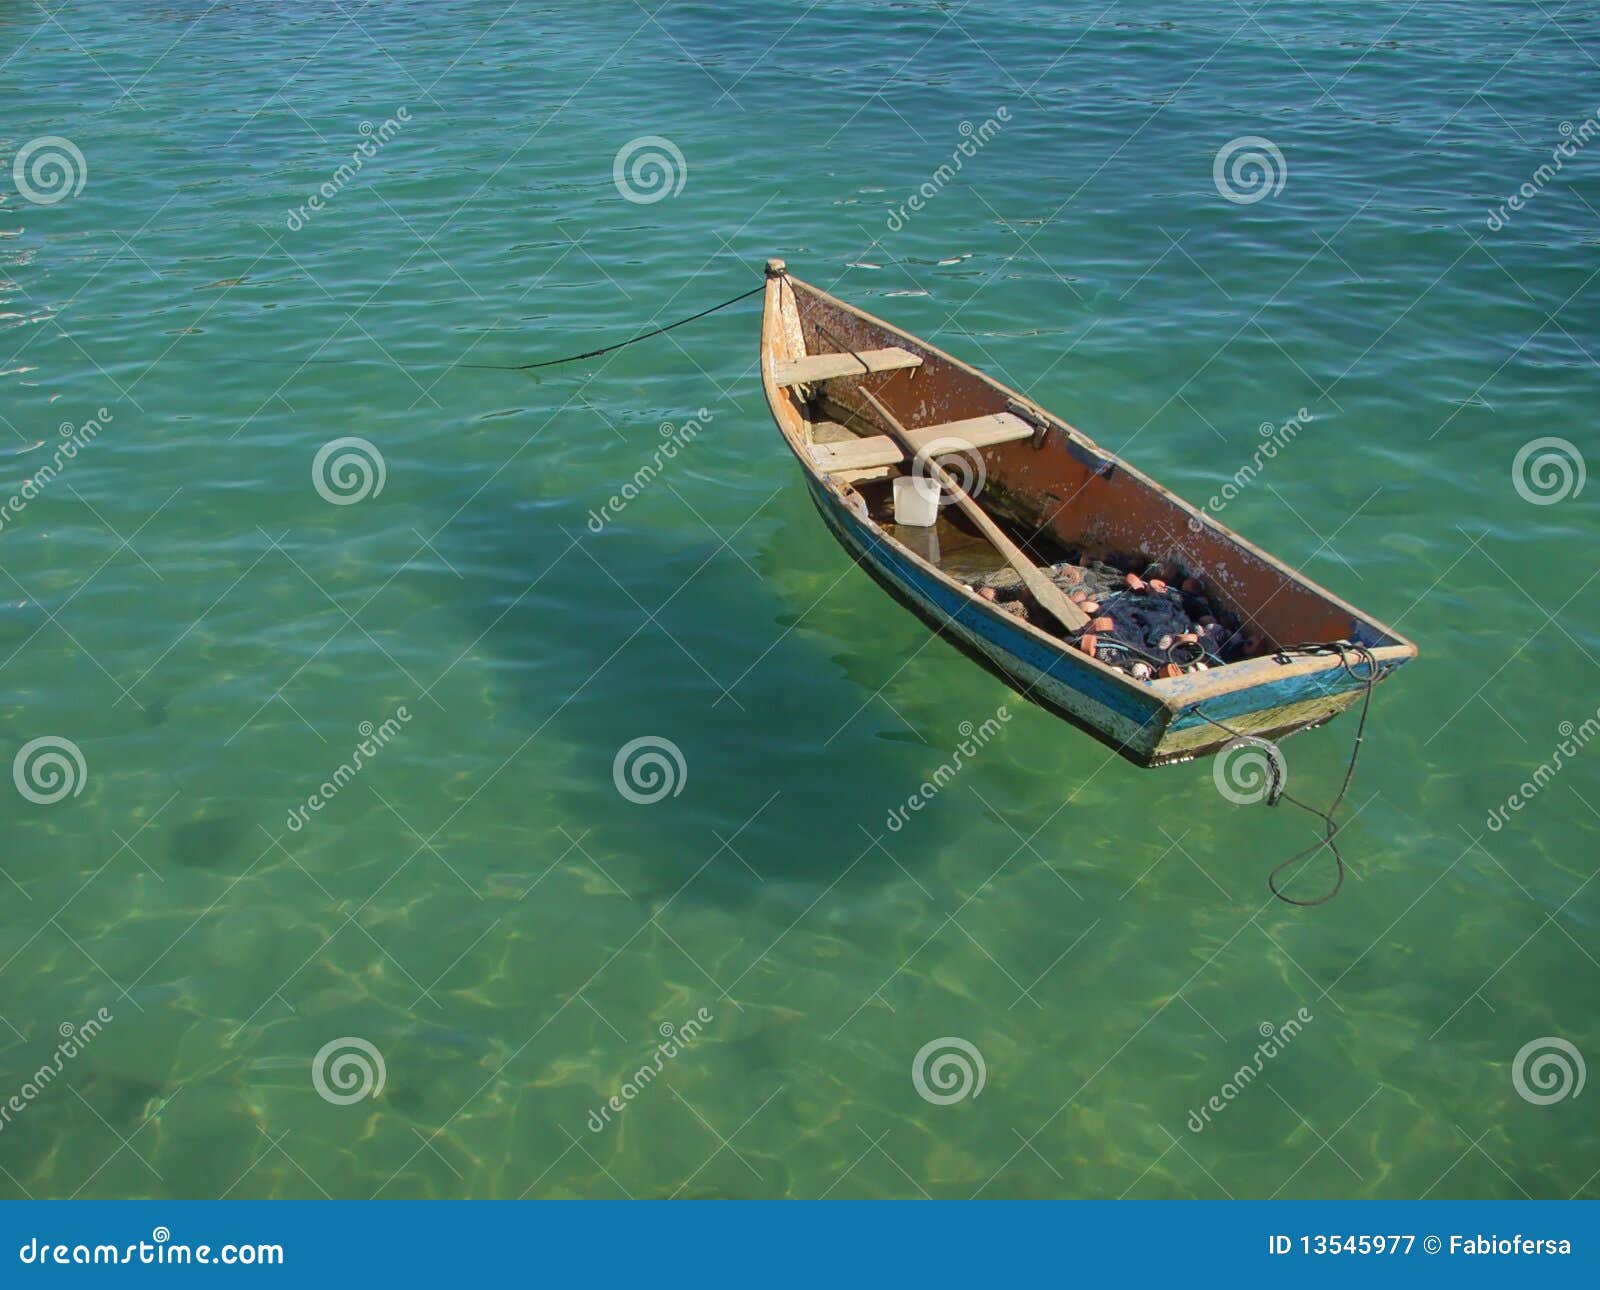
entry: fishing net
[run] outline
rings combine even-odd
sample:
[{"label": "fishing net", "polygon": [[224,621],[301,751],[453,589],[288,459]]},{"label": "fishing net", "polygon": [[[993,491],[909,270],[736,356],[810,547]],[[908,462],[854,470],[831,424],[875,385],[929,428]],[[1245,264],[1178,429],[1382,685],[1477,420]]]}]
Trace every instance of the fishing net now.
[{"label": "fishing net", "polygon": [[[1264,644],[1244,630],[1239,617],[1208,595],[1202,583],[1166,566],[1147,564],[1142,573],[1091,558],[1080,564],[1069,560],[1042,569],[1091,619],[1091,625],[1071,638],[1097,659],[1141,677],[1188,671],[1235,662],[1261,652]],[[981,594],[989,593],[1006,611],[1051,630],[1056,626],[1052,617],[1033,604],[1015,571],[1007,568],[977,577],[972,584]]]}]

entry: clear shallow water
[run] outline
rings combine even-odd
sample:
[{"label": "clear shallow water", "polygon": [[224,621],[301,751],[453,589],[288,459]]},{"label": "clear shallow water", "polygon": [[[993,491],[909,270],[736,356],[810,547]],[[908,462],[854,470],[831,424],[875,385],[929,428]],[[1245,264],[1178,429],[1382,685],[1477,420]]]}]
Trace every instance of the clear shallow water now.
[{"label": "clear shallow water", "polygon": [[[71,425],[110,412],[104,430],[0,528],[0,752],[57,735],[83,752],[81,792],[46,806],[0,791],[0,1091],[23,1102],[0,1127],[0,1193],[41,1196],[1595,1196],[1593,1094],[1536,1106],[1513,1087],[1518,1050],[1547,1035],[1600,1055],[1596,756],[1584,749],[1499,832],[1485,822],[1596,706],[1591,493],[1534,506],[1512,486],[1517,450],[1542,435],[1592,442],[1600,156],[1581,151],[1497,232],[1485,220],[1596,107],[1594,13],[1470,3],[1245,10],[1210,6],[715,6],[290,5],[0,6],[3,491],[15,496]],[[608,343],[747,289],[766,255],[1004,377],[1194,500],[1219,492],[1273,424],[1306,407],[1313,422],[1222,514],[1229,524],[1420,642],[1424,658],[1379,694],[1346,838],[1355,873],[1333,905],[1297,912],[1266,897],[1265,869],[1310,838],[1301,820],[1222,799],[1207,764],[1142,773],[1030,707],[926,634],[849,565],[813,515],[760,401],[751,306],[597,361],[531,376],[444,370],[454,360],[514,364]],[[11,159],[41,135],[70,138],[88,166],[81,192],[46,206],[12,191]],[[1224,200],[1211,173],[1218,149],[1245,134],[1269,137],[1288,165],[1282,190],[1250,205]],[[646,734],[672,740],[688,768],[678,795],[635,806],[612,783],[616,750]],[[311,484],[317,450],[344,435],[379,446],[385,486],[356,505],[330,506]],[[668,137],[688,166],[681,192],[648,205],[618,195],[612,159],[639,135]],[[936,1106],[913,1088],[912,1058],[947,1035],[983,1054],[982,1095]],[[344,1106],[318,1096],[312,1058],[349,1035],[383,1055],[382,1092]],[[885,820],[1002,703],[1013,716],[952,785],[896,834]],[[1295,789],[1330,795],[1353,734],[1349,718],[1285,746]],[[701,407],[707,428],[596,535],[586,522]],[[411,719],[303,829],[288,817],[401,706]],[[1313,1018],[1199,1133],[1188,1120],[1300,1008]],[[712,1019],[597,1133],[588,1118],[702,1008]],[[901,228],[885,222],[1001,106],[1011,119]],[[42,1089],[33,1075],[101,1007],[114,1019]],[[349,182],[333,179],[364,135],[394,118],[400,128]],[[289,217],[326,181],[336,194],[296,230]]]}]

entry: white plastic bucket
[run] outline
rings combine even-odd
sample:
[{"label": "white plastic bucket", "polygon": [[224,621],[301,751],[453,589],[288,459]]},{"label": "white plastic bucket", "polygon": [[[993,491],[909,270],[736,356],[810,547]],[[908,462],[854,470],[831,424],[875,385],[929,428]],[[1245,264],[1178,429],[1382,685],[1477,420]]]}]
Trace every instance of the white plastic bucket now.
[{"label": "white plastic bucket", "polygon": [[941,490],[937,480],[914,474],[893,479],[893,502],[894,522],[898,525],[925,527],[933,526],[937,520]]}]

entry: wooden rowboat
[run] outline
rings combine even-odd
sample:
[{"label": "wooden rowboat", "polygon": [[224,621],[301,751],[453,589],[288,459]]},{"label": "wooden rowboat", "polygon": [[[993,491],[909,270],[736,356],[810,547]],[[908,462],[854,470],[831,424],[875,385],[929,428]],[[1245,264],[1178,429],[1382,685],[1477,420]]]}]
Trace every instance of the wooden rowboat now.
[{"label": "wooden rowboat", "polygon": [[[1269,740],[1324,723],[1362,697],[1369,685],[1417,655],[1414,644],[1252,545],[1023,396],[924,342],[788,274],[782,260],[768,261],[761,349],[762,379],[773,418],[803,470],[807,489],[825,523],[849,554],[892,595],[938,633],[1028,699],[1087,731],[1137,764],[1151,766],[1213,754],[1241,735]],[[983,484],[972,499],[1041,564],[1051,550],[1129,568],[1152,562],[1200,585],[1219,611],[1255,634],[1253,657],[1145,680],[1092,655],[1062,622],[1038,611],[1022,619],[974,591],[959,560],[981,547],[994,567],[1003,559],[949,508],[932,529],[913,529],[891,523],[893,478],[959,452]],[[912,462],[902,444],[919,450]]]}]

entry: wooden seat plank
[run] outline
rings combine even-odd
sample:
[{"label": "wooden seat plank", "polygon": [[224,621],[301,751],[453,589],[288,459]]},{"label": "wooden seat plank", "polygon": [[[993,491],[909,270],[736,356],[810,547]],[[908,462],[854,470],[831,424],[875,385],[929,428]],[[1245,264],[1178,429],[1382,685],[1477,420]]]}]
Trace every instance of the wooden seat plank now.
[{"label": "wooden seat plank", "polygon": [[[910,431],[910,438],[920,452],[941,439],[959,441],[950,447],[950,452],[983,448],[1030,438],[1035,434],[1034,427],[1011,413],[1000,413],[951,422]],[[811,444],[812,458],[823,472],[828,474],[896,465],[905,460],[904,453],[888,435],[876,435],[839,442]]]},{"label": "wooden seat plank", "polygon": [[859,356],[846,352],[809,355],[796,359],[775,361],[774,366],[775,381],[779,388],[845,377],[860,376],[872,372],[883,372],[921,366],[922,358],[899,347],[890,348],[860,351]]}]

